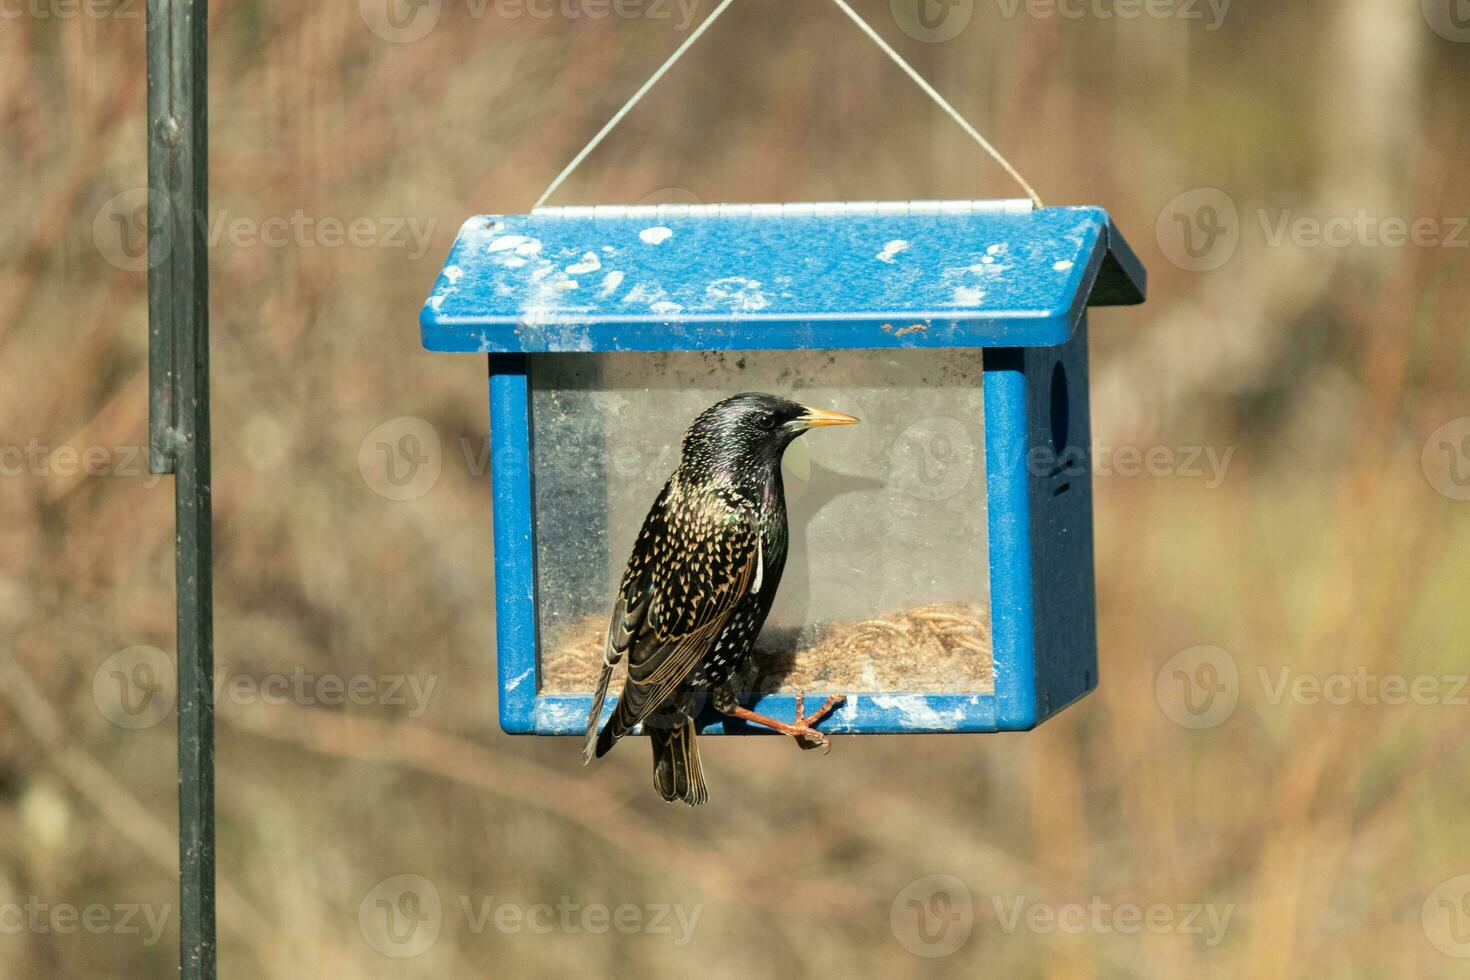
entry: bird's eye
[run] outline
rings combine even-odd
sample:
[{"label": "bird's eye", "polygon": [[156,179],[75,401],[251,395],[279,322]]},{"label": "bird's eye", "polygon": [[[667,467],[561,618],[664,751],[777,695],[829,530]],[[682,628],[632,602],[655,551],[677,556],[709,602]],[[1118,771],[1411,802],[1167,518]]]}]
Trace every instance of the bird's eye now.
[{"label": "bird's eye", "polygon": [[767,431],[773,431],[776,427],[777,422],[774,416],[769,415],[759,417],[758,424],[761,429]]}]

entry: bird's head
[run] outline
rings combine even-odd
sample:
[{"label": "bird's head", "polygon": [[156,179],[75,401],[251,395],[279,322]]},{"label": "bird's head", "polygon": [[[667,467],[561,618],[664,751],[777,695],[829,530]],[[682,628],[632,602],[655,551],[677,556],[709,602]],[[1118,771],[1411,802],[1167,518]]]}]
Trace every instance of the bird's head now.
[{"label": "bird's head", "polygon": [[731,479],[765,479],[778,467],[783,453],[788,445],[811,428],[855,424],[860,420],[846,414],[808,407],[786,399],[764,393],[742,393],[716,403],[698,416],[687,431],[683,442],[683,465],[724,475]]}]

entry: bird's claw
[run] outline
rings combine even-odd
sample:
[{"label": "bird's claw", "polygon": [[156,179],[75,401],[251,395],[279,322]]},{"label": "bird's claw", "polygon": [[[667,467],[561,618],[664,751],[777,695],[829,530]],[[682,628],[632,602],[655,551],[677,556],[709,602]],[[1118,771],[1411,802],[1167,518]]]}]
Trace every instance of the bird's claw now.
[{"label": "bird's claw", "polygon": [[830,737],[812,727],[846,701],[843,695],[831,695],[822,706],[809,715],[804,712],[804,692],[798,692],[795,701],[796,715],[793,736],[799,748],[806,750],[821,747],[824,755],[831,752]]},{"label": "bird's claw", "polygon": [[806,751],[820,747],[823,751],[823,755],[829,754],[831,750],[830,738],[814,729],[804,728],[795,737],[796,743],[801,750]]}]

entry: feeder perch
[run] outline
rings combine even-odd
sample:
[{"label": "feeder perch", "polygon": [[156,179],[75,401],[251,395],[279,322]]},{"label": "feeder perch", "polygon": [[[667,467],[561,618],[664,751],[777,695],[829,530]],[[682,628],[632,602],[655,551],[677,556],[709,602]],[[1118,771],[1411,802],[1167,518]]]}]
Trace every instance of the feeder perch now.
[{"label": "feeder perch", "polygon": [[[586,724],[608,610],[641,520],[676,463],[683,430],[699,411],[728,394],[758,389],[860,416],[863,426],[805,436],[788,451],[784,472],[793,544],[780,591],[760,642],[762,669],[745,701],[764,715],[792,717],[796,691],[849,698],[822,726],[827,733],[974,732],[1029,729],[1093,689],[1097,681],[1086,309],[1143,302],[1146,273],[1103,210],[1087,207],[1032,208],[1028,201],[546,208],[525,216],[477,216],[464,225],[421,317],[423,344],[432,351],[488,353],[500,722],[511,734],[580,735]],[[702,730],[714,734],[753,730],[712,716]]]}]

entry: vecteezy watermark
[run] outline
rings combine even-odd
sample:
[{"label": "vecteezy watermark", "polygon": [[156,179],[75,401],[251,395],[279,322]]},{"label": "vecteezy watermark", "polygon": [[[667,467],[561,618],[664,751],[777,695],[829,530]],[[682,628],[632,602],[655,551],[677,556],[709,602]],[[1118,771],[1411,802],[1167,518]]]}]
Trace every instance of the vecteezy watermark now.
[{"label": "vecteezy watermark", "polygon": [[[1261,703],[1271,708],[1287,704],[1307,707],[1356,705],[1365,707],[1430,706],[1470,707],[1470,674],[1446,673],[1383,673],[1364,666],[1325,674],[1283,666],[1261,666],[1253,672]],[[1216,728],[1230,717],[1246,689],[1235,659],[1220,647],[1198,646],[1181,652],[1162,665],[1156,677],[1156,697],[1165,716],[1183,727],[1198,729]]]},{"label": "vecteezy watermark", "polygon": [[436,674],[356,674],[348,676],[331,673],[313,673],[298,667],[288,672],[275,672],[256,675],[236,672],[226,665],[215,670],[212,691],[215,704],[251,705],[255,704],[340,707],[345,705],[405,707],[409,718],[419,719],[429,708],[438,680]]},{"label": "vecteezy watermark", "polygon": [[892,443],[889,453],[890,480],[897,489],[919,500],[932,501],[947,499],[963,491],[979,474],[977,442],[969,427],[953,417],[938,416],[918,420],[904,429]]},{"label": "vecteezy watermark", "polygon": [[1470,706],[1470,674],[1382,674],[1360,666],[1350,673],[1336,672],[1326,675],[1299,671],[1287,666],[1273,668],[1257,667],[1257,676],[1266,704],[1276,706],[1288,701],[1299,705],[1430,706],[1435,705]]},{"label": "vecteezy watermark", "polygon": [[389,958],[411,958],[427,952],[437,941],[443,925],[443,905],[438,889],[430,880],[419,875],[405,874],[385,879],[369,890],[360,903],[358,913],[359,928],[364,938],[374,950]]},{"label": "vecteezy watermark", "polygon": [[476,896],[460,895],[459,906],[470,933],[481,936],[488,928],[507,936],[524,932],[534,934],[646,935],[667,937],[674,947],[682,948],[690,943],[703,911],[703,904],[688,905],[677,903],[615,904],[574,902],[567,896],[561,896],[554,904],[545,902],[526,904],[497,901],[494,895]]},{"label": "vecteezy watermark", "polygon": [[94,674],[92,687],[94,700],[102,716],[118,727],[129,729],[145,729],[156,725],[170,715],[176,702],[177,682],[174,662],[163,651],[151,646],[136,646],[117,652],[106,659]]},{"label": "vecteezy watermark", "polygon": [[82,446],[64,445],[53,448],[32,437],[25,445],[0,446],[0,478],[27,475],[44,478],[55,477],[69,478],[84,475],[92,477],[142,478],[144,486],[150,489],[162,481],[162,475],[150,473],[147,465],[148,455],[146,447],[117,445],[111,446],[94,445]]},{"label": "vecteezy watermark", "polygon": [[65,21],[78,19],[105,20],[144,20],[145,0],[0,0],[0,21],[24,19]]},{"label": "vecteezy watermark", "polygon": [[[1175,477],[1201,480],[1208,490],[1222,485],[1234,455],[1234,447],[1191,445],[1114,446],[1093,440],[1086,455],[1080,447],[1056,447],[1044,444],[1025,449],[1024,465],[1029,475],[1047,478],[1080,478],[1090,474],[1098,478]],[[981,439],[966,425],[954,417],[938,416],[917,420],[896,437],[889,450],[888,482],[900,491],[923,501],[944,500],[964,491],[980,477]],[[1006,466],[1010,462],[1002,458],[999,465]]]},{"label": "vecteezy watermark", "polygon": [[1470,874],[1461,874],[1446,880],[1433,889],[1426,898],[1421,911],[1422,927],[1430,943],[1441,952],[1454,958],[1470,958]]},{"label": "vecteezy watermark", "polygon": [[975,0],[890,0],[890,11],[895,22],[905,34],[918,41],[929,43],[941,43],[954,39],[967,28],[974,14]]},{"label": "vecteezy watermark", "polygon": [[[1470,248],[1470,219],[1465,216],[1412,216],[1381,215],[1366,207],[1349,214],[1305,214],[1293,208],[1259,208],[1256,212],[1261,244],[1267,247],[1393,249],[1406,247],[1456,249]],[[1156,239],[1166,259],[1183,270],[1200,272],[1218,269],[1234,256],[1244,235],[1238,207],[1230,196],[1217,188],[1196,188],[1176,196],[1163,207],[1156,222]]]},{"label": "vecteezy watermark", "polygon": [[[478,937],[490,931],[503,935],[641,935],[665,937],[677,948],[689,945],[704,909],[702,904],[692,906],[679,903],[622,903],[578,902],[563,894],[554,902],[519,903],[499,900],[493,895],[459,894],[454,903],[468,933]],[[388,877],[368,891],[359,906],[358,917],[362,936],[375,951],[392,958],[411,958],[427,952],[435,944],[445,924],[446,908],[439,889],[430,879],[413,873]]]},{"label": "vecteezy watermark", "polygon": [[1215,188],[1197,188],[1180,194],[1169,201],[1161,211],[1156,222],[1156,239],[1162,252],[1171,263],[1187,271],[1203,272],[1220,268],[1233,256],[1239,243],[1240,233],[1239,213],[1232,198],[1222,190]]},{"label": "vecteezy watermark", "polygon": [[[1000,466],[1023,465],[1029,475],[1050,478],[1077,478],[1088,475],[1100,478],[1175,477],[1202,481],[1206,490],[1221,487],[1234,457],[1235,447],[1200,445],[1110,445],[1094,440],[1086,456],[1079,447],[1054,448],[1046,445],[1022,447],[1025,456],[1001,458]],[[954,497],[982,478],[983,436],[961,420],[947,415],[918,419],[899,433],[888,447],[887,485],[918,500],[937,501]],[[391,500],[412,500],[426,495],[438,481],[446,459],[439,431],[422,417],[405,416],[377,425],[359,446],[358,463],[363,480],[376,493]],[[668,473],[678,464],[678,442],[611,442],[606,451],[609,472],[621,478]],[[492,466],[489,437],[457,439],[465,471],[472,477],[483,477]],[[786,455],[787,471],[794,487],[805,481],[800,443]]]},{"label": "vecteezy watermark", "polygon": [[[439,432],[433,424],[418,416],[404,416],[381,423],[368,434],[359,446],[358,461],[359,472],[367,486],[375,493],[390,500],[403,501],[418,499],[432,490],[442,473],[445,455]],[[475,477],[483,476],[491,466],[491,449],[489,437],[483,437],[477,442],[467,436],[460,436],[458,441],[466,472]],[[644,463],[636,447],[623,446],[609,451],[613,470],[621,475],[640,472]]]},{"label": "vecteezy watermark", "polygon": [[1237,908],[1236,904],[1136,902],[1109,900],[1094,894],[1085,902],[1054,903],[1033,901],[1024,896],[1009,897],[992,896],[993,908],[1001,931],[1009,935],[1021,930],[1042,935],[1057,933],[1076,935],[1085,933],[1135,935],[1145,932],[1156,935],[1190,935],[1202,937],[1206,947],[1213,948],[1223,940]]},{"label": "vecteezy watermark", "polygon": [[173,911],[173,906],[144,903],[91,903],[80,906],[68,902],[48,903],[33,895],[24,902],[0,902],[0,935],[43,934],[137,935],[145,947],[153,947],[159,942]]},{"label": "vecteezy watermark", "polygon": [[1208,729],[1223,723],[1234,712],[1240,693],[1239,671],[1234,658],[1221,647],[1201,645],[1177,653],[1162,666],[1156,675],[1156,699],[1166,717],[1180,726],[1193,729]]},{"label": "vecteezy watermark", "polygon": [[899,943],[913,955],[937,959],[957,952],[968,940],[974,928],[974,904],[970,890],[962,880],[952,875],[934,873],[911,882],[898,892],[890,906],[890,926]]},{"label": "vecteezy watermark", "polygon": [[1019,16],[1042,20],[1056,18],[1071,20],[1093,19],[1103,21],[1112,20],[1129,21],[1142,19],[1199,22],[1207,33],[1217,31],[1223,24],[1233,0],[995,0],[1004,19],[1015,19]]},{"label": "vecteezy watermark", "polygon": [[237,248],[264,247],[274,249],[293,247],[301,249],[374,248],[406,250],[408,259],[415,261],[425,256],[437,222],[434,218],[425,219],[414,216],[313,216],[298,208],[287,215],[260,217],[233,214],[226,209],[213,212],[205,228],[206,244],[213,249],[223,242]]},{"label": "vecteezy watermark", "polygon": [[1407,246],[1423,248],[1470,248],[1470,235],[1466,235],[1470,219],[1464,216],[1433,217],[1421,216],[1412,218],[1376,215],[1368,208],[1360,208],[1351,215],[1329,215],[1301,214],[1290,208],[1273,211],[1263,208],[1257,211],[1265,243],[1271,247],[1279,247],[1287,243],[1304,248],[1401,248]]},{"label": "vecteezy watermark", "polygon": [[[225,244],[238,249],[262,248],[277,249],[402,249],[413,262],[426,255],[438,219],[413,216],[356,216],[312,215],[298,208],[288,214],[264,216],[242,215],[221,208],[198,218],[206,247],[213,249]],[[135,188],[117,194],[104,203],[93,218],[93,240],[100,254],[111,264],[124,271],[141,272],[157,267],[169,254],[179,232],[167,199],[147,188]]]},{"label": "vecteezy watermark", "polygon": [[678,32],[687,30],[694,21],[700,0],[358,0],[359,13],[364,23],[378,38],[395,43],[409,43],[424,39],[437,28],[451,4],[460,5],[471,19],[491,18],[511,21],[527,19],[542,21],[556,19],[571,21],[609,19],[670,21]]},{"label": "vecteezy watermark", "polygon": [[1421,11],[1427,23],[1435,33],[1448,40],[1460,43],[1470,42],[1470,0],[1421,0]]},{"label": "vecteezy watermark", "polygon": [[[299,667],[287,671],[252,674],[237,672],[228,665],[220,665],[214,670],[210,692],[212,703],[248,706],[257,704],[337,707],[346,705],[404,707],[411,718],[418,719],[429,709],[439,679],[436,674],[355,674],[313,673]],[[101,714],[116,726],[129,729],[151,728],[171,716],[177,701],[177,678],[173,660],[156,647],[136,646],[111,655],[93,675],[93,698]]]},{"label": "vecteezy watermark", "polygon": [[1446,498],[1459,501],[1470,501],[1470,417],[1461,417],[1446,423],[1435,430],[1424,443],[1421,455],[1421,463],[1424,474],[1431,487]]},{"label": "vecteezy watermark", "polygon": [[93,242],[104,259],[113,266],[127,272],[144,272],[159,265],[170,253],[175,230],[168,198],[146,187],[124,190],[108,199],[95,214],[92,229]]},{"label": "vecteezy watermark", "polygon": [[[374,492],[390,500],[403,501],[416,499],[428,493],[438,481],[443,465],[442,447],[437,429],[429,422],[419,417],[405,416],[387,421],[373,429],[360,444],[358,455],[359,472],[366,483]],[[484,457],[488,462],[488,447]]]},{"label": "vecteezy watermark", "polygon": [[[1094,440],[1091,446],[1091,473],[1097,477],[1177,477],[1203,480],[1206,489],[1215,489],[1222,484],[1234,454],[1234,447],[1195,445],[1110,446]],[[1058,450],[1051,446],[1039,445],[1027,450],[1027,472],[1039,476],[1083,476],[1089,471],[1080,449],[1073,447]]]},{"label": "vecteezy watermark", "polygon": [[396,43],[410,43],[427,37],[437,26],[443,15],[445,0],[359,0],[358,6],[361,18],[370,31],[382,39]]}]

